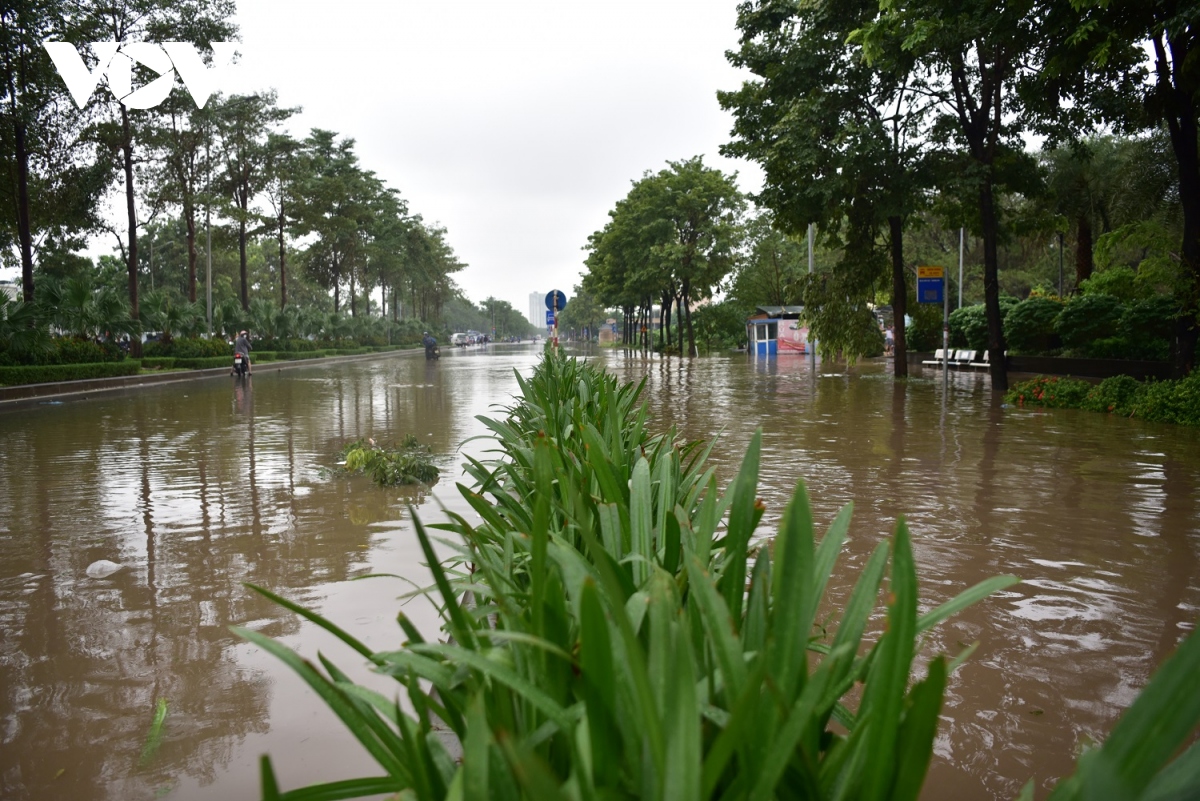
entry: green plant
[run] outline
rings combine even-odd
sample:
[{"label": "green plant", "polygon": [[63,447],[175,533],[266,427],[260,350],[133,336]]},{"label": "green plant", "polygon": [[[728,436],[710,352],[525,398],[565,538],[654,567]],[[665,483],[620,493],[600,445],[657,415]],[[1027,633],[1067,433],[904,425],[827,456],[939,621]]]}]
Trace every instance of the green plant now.
[{"label": "green plant", "polygon": [[1149,298],[1132,302],[1127,305],[1118,325],[1119,332],[1129,344],[1127,358],[1153,360],[1166,360],[1169,355],[1170,342],[1174,335],[1175,324],[1179,314],[1179,303],[1169,296],[1157,295]]},{"label": "green plant", "polygon": [[1140,401],[1144,398],[1147,385],[1129,376],[1117,376],[1106,379],[1088,393],[1083,407],[1093,411],[1108,412],[1127,417],[1134,413]]},{"label": "green plant", "polygon": [[[466,465],[477,487],[459,489],[481,521],[476,525],[454,514],[443,528],[461,537],[457,557],[440,563],[427,530],[415,516],[415,530],[434,576],[434,594],[450,643],[427,640],[402,614],[398,620],[408,642],[398,650],[375,652],[325,619],[260,588],[265,595],[330,631],[381,672],[397,679],[413,710],[353,683],[325,656],[319,667],[256,631],[236,631],[288,663],[320,694],[380,765],[385,775],[280,793],[269,758],[262,763],[265,798],[344,798],[395,791],[416,799],[497,798],[770,798],[778,796],[916,799],[929,761],[947,674],[955,664],[936,657],[923,680],[909,684],[913,658],[920,633],[1016,579],[997,576],[918,616],[915,568],[905,523],[874,550],[837,625],[816,619],[826,585],[850,526],[850,506],[839,513],[818,545],[804,487],[798,487],[771,547],[758,546],[754,538],[764,510],[756,497],[761,435],[756,433],[731,487],[720,495],[700,444],[679,442],[673,431],[651,437],[637,386],[619,384],[598,370],[552,356],[545,359],[504,420],[485,419],[501,455],[497,460]],[[885,626],[866,637],[885,576],[890,572]],[[461,762],[452,758],[437,730],[446,728],[462,748]]]},{"label": "green plant", "polygon": [[1116,335],[1124,309],[1122,302],[1114,296],[1103,294],[1074,296],[1063,308],[1055,323],[1055,329],[1066,348],[1085,349],[1094,341]]},{"label": "green plant", "polygon": [[1077,379],[1063,378],[1056,376],[1038,376],[1033,379],[1016,383],[1005,396],[1006,402],[1022,406],[1026,405],[1053,408],[1080,408],[1093,387],[1088,382]]},{"label": "green plant", "polygon": [[16,366],[0,367],[0,385],[5,386],[42,383],[136,375],[141,364],[136,360],[125,360],[118,362],[110,362],[83,364]]},{"label": "green plant", "polygon": [[1011,350],[1022,353],[1042,353],[1056,349],[1060,344],[1054,329],[1054,322],[1063,308],[1063,304],[1054,298],[1031,297],[1011,307],[1004,318],[1004,330],[1006,342]]},{"label": "green plant", "polygon": [[367,473],[380,486],[389,486],[420,483],[429,484],[435,483],[440,472],[429,457],[429,448],[420,444],[415,435],[406,436],[399,447],[379,445],[372,439],[358,440],[348,444],[342,450],[345,471],[351,473]]}]

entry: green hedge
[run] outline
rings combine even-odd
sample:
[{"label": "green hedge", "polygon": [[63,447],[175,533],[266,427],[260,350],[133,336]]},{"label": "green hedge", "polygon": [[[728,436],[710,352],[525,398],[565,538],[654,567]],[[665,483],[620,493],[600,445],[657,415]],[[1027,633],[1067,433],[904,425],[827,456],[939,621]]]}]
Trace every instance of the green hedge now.
[{"label": "green hedge", "polygon": [[1127,376],[1112,377],[1096,385],[1077,379],[1040,376],[1014,385],[1006,395],[1006,401],[1021,406],[1035,406],[1055,408],[1073,408],[1109,413],[1150,421],[1192,426],[1200,426],[1200,372],[1195,372],[1183,379],[1144,383]]},{"label": "green hedge", "polygon": [[143,355],[156,358],[163,357],[172,357],[189,359],[204,358],[213,358],[224,355],[232,355],[232,347],[222,338],[218,336],[212,339],[192,338],[175,338],[169,343],[157,342],[146,342],[143,347]]},{"label": "green hedge", "polygon": [[8,386],[137,375],[141,364],[136,360],[83,364],[45,365],[0,367],[0,385]]},{"label": "green hedge", "polygon": [[175,368],[192,369],[206,369],[222,367],[228,367],[232,368],[232,354],[227,356],[223,356],[203,358],[176,358],[174,364]]},{"label": "green hedge", "polygon": [[145,357],[141,359],[141,365],[143,369],[170,369],[175,367],[176,358],[172,357]]}]

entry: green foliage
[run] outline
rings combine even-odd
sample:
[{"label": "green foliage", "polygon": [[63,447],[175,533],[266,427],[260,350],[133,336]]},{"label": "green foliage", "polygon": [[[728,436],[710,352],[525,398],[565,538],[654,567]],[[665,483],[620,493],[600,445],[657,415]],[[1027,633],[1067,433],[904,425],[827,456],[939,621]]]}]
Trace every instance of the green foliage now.
[{"label": "green foliage", "polygon": [[357,440],[346,445],[342,451],[345,471],[352,474],[368,474],[379,486],[392,486],[422,483],[427,485],[435,483],[440,472],[430,459],[428,446],[422,446],[414,435],[409,434],[402,441],[399,447],[376,444],[373,439]]},{"label": "green foliage", "polygon": [[[904,523],[875,550],[838,621],[817,620],[825,588],[849,529],[851,509],[840,511],[818,544],[806,491],[798,486],[770,549],[752,544],[764,509],[756,498],[762,434],[755,435],[733,485],[721,495],[699,443],[679,443],[674,432],[650,436],[638,386],[621,385],[598,369],[550,356],[521,387],[521,397],[502,420],[485,418],[501,458],[466,465],[477,487],[459,489],[479,518],[477,525],[455,514],[443,528],[462,538],[457,554],[443,563],[418,518],[414,529],[435,579],[431,590],[449,640],[429,640],[401,613],[404,646],[375,652],[326,619],[258,587],[254,589],[334,634],[381,673],[397,679],[406,705],[354,684],[324,655],[320,667],[257,631],[235,631],[286,662],[317,692],[377,762],[385,775],[280,793],[270,759],[263,758],[264,798],[347,798],[389,792],[416,799],[500,798],[916,798],[930,759],[949,666],[944,656],[933,659],[923,680],[909,684],[919,636],[955,612],[1016,581],[1011,577],[991,578],[921,616],[910,537]],[[436,726],[456,738],[463,758],[454,760]],[[878,604],[884,576],[889,574],[887,607]]]},{"label": "green foliage", "polygon": [[1153,360],[1167,360],[1179,310],[1178,302],[1167,296],[1157,295],[1146,299],[1136,300],[1127,305],[1119,321],[1118,330],[1128,345],[1126,358]]},{"label": "green foliage", "polygon": [[1120,300],[1112,295],[1100,294],[1090,294],[1073,297],[1064,307],[1055,323],[1055,329],[1066,348],[1086,350],[1090,344],[1096,340],[1116,335],[1124,308]]},{"label": "green foliage", "polygon": [[949,316],[950,338],[951,347],[966,347],[971,349],[980,350],[987,349],[987,325],[986,310],[983,303],[962,307],[951,312]]},{"label": "green foliage", "polygon": [[1108,412],[1125,417],[1132,416],[1140,401],[1144,398],[1147,385],[1129,376],[1117,376],[1107,379],[1088,393],[1083,408],[1093,411]]},{"label": "green foliage", "polygon": [[28,366],[0,366],[0,384],[5,386],[67,381],[135,375],[139,372],[139,362],[135,360],[82,364],[36,365]]},{"label": "green foliage", "polygon": [[1145,287],[1138,285],[1136,271],[1126,266],[1117,266],[1094,274],[1080,283],[1080,289],[1084,295],[1108,295],[1114,297],[1123,302],[1128,302],[1145,296]]},{"label": "green foliage", "polygon": [[1055,320],[1063,309],[1063,304],[1058,300],[1045,297],[1031,297],[1010,307],[1004,318],[1004,329],[1006,342],[1012,350],[1022,353],[1043,353],[1057,348],[1060,343],[1054,327]]},{"label": "green foliage", "polygon": [[1112,377],[1095,386],[1077,379],[1039,377],[1014,385],[1006,395],[1006,401],[1017,405],[1074,408],[1111,413],[1150,421],[1200,427],[1200,373],[1195,372],[1183,379],[1144,383],[1127,376]]},{"label": "green foliage", "polygon": [[1020,406],[1030,405],[1051,408],[1081,408],[1092,388],[1092,384],[1079,379],[1039,376],[1033,379],[1016,383],[1007,393],[1006,400]]},{"label": "green foliage", "polygon": [[224,339],[217,337],[206,339],[196,337],[174,339],[169,342],[148,342],[143,345],[143,356],[154,357],[165,357],[169,356],[188,359],[205,358],[220,356],[232,356],[232,347]]},{"label": "green foliage", "polygon": [[[213,357],[191,358],[175,358],[174,367],[185,369],[209,369],[221,367],[231,367],[233,363],[232,358],[232,351],[225,356]],[[253,364],[253,356],[251,360]]]},{"label": "green foliage", "polygon": [[703,352],[713,352],[746,346],[746,320],[752,310],[733,300],[728,299],[718,303],[707,304],[693,311],[692,316],[696,334],[697,347]]},{"label": "green foliage", "polygon": [[[931,352],[942,347],[942,339],[943,309],[933,304],[919,304],[915,302],[915,295],[911,295],[907,308],[912,319],[906,330],[907,346],[911,352]],[[951,344],[954,345],[953,312],[951,318]],[[965,347],[964,341],[958,346]]]}]

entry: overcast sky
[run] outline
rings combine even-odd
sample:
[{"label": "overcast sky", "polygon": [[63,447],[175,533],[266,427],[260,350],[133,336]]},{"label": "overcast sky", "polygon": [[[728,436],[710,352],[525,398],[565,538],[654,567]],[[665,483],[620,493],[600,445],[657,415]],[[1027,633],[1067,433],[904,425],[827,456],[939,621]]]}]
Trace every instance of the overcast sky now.
[{"label": "overcast sky", "polygon": [[718,146],[727,141],[732,119],[717,106],[716,90],[737,88],[742,78],[723,57],[737,43],[735,0],[649,0],[583,3],[558,0],[463,1],[345,0],[336,4],[291,0],[238,0],[242,58],[237,80],[246,89],[276,88],[281,105],[304,107],[292,125],[298,135],[313,127],[328,128],[355,139],[361,163],[400,191],[413,211],[448,228],[448,240],[468,268],[454,278],[474,302],[493,294],[525,312],[530,291],[570,290],[579,281],[587,236],[604,225],[608,212],[644,171],[662,169],[666,162],[703,154],[707,164],[738,175],[743,190],[756,191],[761,178],[756,166],[719,157]]}]

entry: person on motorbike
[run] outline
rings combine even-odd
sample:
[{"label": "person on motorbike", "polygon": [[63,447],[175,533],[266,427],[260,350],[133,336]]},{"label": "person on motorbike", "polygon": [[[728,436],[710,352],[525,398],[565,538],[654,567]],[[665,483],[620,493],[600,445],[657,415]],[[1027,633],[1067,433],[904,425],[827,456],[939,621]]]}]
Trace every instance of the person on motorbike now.
[{"label": "person on motorbike", "polygon": [[246,371],[248,375],[252,375],[251,363],[249,354],[251,349],[251,346],[247,330],[244,330],[239,333],[234,345],[234,350],[235,354],[242,354],[246,367]]},{"label": "person on motorbike", "polygon": [[427,331],[423,333],[423,337],[422,342],[426,352],[426,357],[430,358],[431,354],[437,349],[437,340],[433,337]]}]

